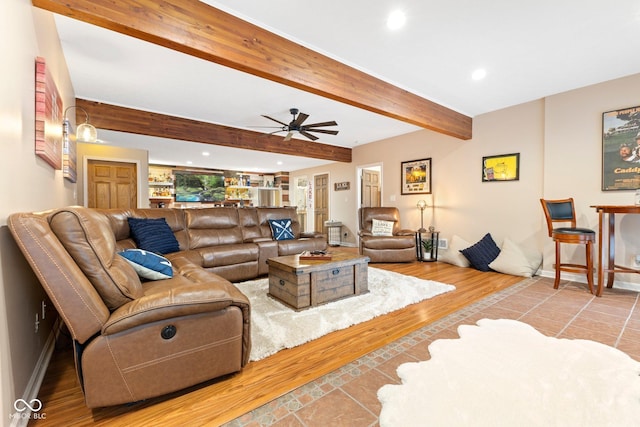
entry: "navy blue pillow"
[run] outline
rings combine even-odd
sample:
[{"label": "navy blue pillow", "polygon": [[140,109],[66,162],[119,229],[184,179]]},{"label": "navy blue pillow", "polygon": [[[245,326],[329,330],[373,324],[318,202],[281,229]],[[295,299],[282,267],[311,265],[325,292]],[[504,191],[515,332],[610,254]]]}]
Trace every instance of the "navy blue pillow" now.
[{"label": "navy blue pillow", "polygon": [[294,239],[294,235],[291,226],[292,223],[291,219],[270,219],[269,222],[272,232],[273,238],[278,241],[281,240],[289,240]]},{"label": "navy blue pillow", "polygon": [[179,251],[179,244],[171,229],[164,218],[136,218],[128,217],[128,221],[132,237],[138,248],[159,254],[165,254]]},{"label": "navy blue pillow", "polygon": [[171,262],[160,255],[140,249],[128,249],[119,253],[132,266],[139,276],[151,280],[156,280],[167,279],[173,277],[173,271]]},{"label": "navy blue pillow", "polygon": [[469,261],[472,267],[480,271],[491,271],[489,264],[495,260],[500,253],[500,250],[491,236],[488,232],[480,241],[469,247],[460,251]]}]

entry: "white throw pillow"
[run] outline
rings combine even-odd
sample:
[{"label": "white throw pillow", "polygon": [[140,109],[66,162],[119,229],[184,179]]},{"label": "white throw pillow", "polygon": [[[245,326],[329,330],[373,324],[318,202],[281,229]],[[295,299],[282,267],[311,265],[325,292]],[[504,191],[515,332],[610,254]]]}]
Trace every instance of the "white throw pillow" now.
[{"label": "white throw pillow", "polygon": [[393,231],[394,221],[388,221],[380,220],[372,219],[372,227],[371,231],[374,236],[393,236]]},{"label": "white throw pillow", "polygon": [[465,249],[471,246],[471,244],[458,236],[454,235],[451,240],[448,249],[443,251],[441,256],[439,256],[439,261],[445,262],[454,265],[461,267],[469,267],[470,265],[468,260],[459,250]]},{"label": "white throw pillow", "polygon": [[521,248],[508,238],[505,238],[499,256],[488,266],[493,270],[505,274],[527,277],[532,277],[539,267],[542,261],[542,254],[537,251]]}]

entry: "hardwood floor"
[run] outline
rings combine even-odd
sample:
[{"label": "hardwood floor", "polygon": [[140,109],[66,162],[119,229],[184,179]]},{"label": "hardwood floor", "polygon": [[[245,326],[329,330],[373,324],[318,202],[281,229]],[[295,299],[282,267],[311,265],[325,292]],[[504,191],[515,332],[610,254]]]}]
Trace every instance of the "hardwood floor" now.
[{"label": "hardwood floor", "polygon": [[484,273],[468,268],[460,268],[444,263],[413,263],[405,264],[374,264],[375,267],[455,285],[456,290],[354,326],[345,330],[332,333],[299,347],[282,351],[265,359],[250,363],[239,373],[162,397],[132,404],[92,410],[86,408],[75,372],[70,343],[61,342],[52,359],[38,397],[42,401],[46,419],[32,420],[29,425],[45,426],[52,425],[78,426],[83,425],[135,426],[144,425],[221,425],[281,396],[403,336],[492,294],[520,282],[523,278],[490,272]]}]

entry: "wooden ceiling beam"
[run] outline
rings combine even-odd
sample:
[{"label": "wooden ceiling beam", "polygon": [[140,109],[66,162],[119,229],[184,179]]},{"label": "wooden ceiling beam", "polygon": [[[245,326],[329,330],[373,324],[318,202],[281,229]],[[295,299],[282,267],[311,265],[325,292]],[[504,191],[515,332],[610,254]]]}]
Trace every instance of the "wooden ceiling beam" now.
[{"label": "wooden ceiling beam", "polygon": [[[91,124],[97,128],[102,129],[137,134],[237,148],[305,157],[348,163],[352,161],[352,149],[322,143],[293,139],[285,142],[283,136],[278,136],[166,115],[76,98],[76,106],[81,107],[89,114]],[[78,110],[77,123],[84,121],[84,113]]]},{"label": "wooden ceiling beam", "polygon": [[34,6],[134,37],[302,90],[431,130],[466,140],[472,137],[472,119],[466,116],[346,65],[197,0],[33,0]]}]

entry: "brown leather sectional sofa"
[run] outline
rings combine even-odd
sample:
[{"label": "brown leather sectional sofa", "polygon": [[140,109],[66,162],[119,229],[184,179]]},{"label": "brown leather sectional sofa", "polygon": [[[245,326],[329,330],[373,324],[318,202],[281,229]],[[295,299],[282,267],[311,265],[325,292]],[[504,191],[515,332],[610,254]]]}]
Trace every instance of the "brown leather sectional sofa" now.
[{"label": "brown leather sectional sofa", "polygon": [[[16,241],[68,328],[74,341],[77,372],[84,391],[86,405],[91,408],[137,401],[176,391],[213,378],[238,371],[249,361],[250,347],[250,301],[230,282],[254,278],[267,273],[266,258],[326,248],[325,236],[301,234],[295,208],[234,208],[97,210],[78,207],[70,207],[42,213],[20,213],[9,216],[8,225]],[[136,246],[130,234],[127,218],[165,218],[179,244],[179,251],[165,255],[173,264],[173,278],[153,281],[141,281],[134,268],[116,252]],[[272,239],[268,219],[291,218],[294,239],[277,241]]]}]

